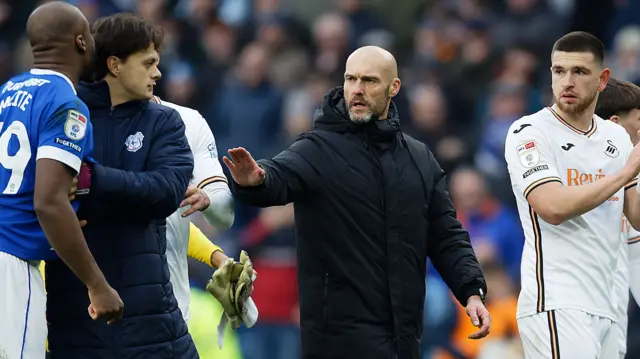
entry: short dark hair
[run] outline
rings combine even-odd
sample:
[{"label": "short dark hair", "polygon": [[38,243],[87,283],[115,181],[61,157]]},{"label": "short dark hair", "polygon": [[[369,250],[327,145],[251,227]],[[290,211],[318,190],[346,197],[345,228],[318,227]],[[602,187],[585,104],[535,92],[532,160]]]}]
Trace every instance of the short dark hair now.
[{"label": "short dark hair", "polygon": [[640,87],[630,82],[618,80],[610,78],[605,89],[600,93],[597,101],[595,113],[600,117],[606,120],[612,116],[625,114],[635,109],[640,109]]},{"label": "short dark hair", "polygon": [[103,78],[108,74],[107,59],[113,55],[124,61],[131,55],[139,51],[145,50],[152,44],[157,51],[161,50],[164,38],[164,33],[163,29],[140,17],[129,13],[119,13],[113,15],[101,18],[95,21],[92,27],[92,31],[95,41],[96,46],[94,74],[95,79],[99,80]]},{"label": "short dark hair", "polygon": [[605,59],[605,47],[602,41],[595,36],[589,33],[581,31],[575,31],[577,32],[572,32],[565,35],[555,42],[552,51],[552,53],[556,51],[571,52],[587,52],[592,54],[597,62],[602,65]]}]

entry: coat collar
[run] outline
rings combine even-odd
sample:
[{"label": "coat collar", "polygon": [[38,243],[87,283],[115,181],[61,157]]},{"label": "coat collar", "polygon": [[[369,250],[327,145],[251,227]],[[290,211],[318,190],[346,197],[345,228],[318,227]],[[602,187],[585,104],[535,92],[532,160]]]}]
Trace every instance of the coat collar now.
[{"label": "coat collar", "polygon": [[127,102],[116,106],[112,106],[110,97],[109,86],[105,80],[91,83],[85,82],[81,82],[78,87],[78,95],[83,102],[87,105],[90,111],[109,111],[110,115],[114,117],[129,117],[135,115],[148,105],[149,101],[147,100],[136,100]]}]

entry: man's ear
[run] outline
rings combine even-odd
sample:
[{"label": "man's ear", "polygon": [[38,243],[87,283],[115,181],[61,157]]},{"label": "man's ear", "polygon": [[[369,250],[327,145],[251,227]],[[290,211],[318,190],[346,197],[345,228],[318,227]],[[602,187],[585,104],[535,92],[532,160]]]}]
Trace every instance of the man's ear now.
[{"label": "man's ear", "polygon": [[86,42],[83,35],[78,35],[77,37],[76,35],[75,42],[76,46],[79,50],[82,53],[86,53],[87,49]]},{"label": "man's ear", "polygon": [[620,120],[619,116],[615,115],[614,115],[610,117],[609,120],[617,124],[621,123],[620,122]]},{"label": "man's ear", "polygon": [[401,82],[400,79],[396,78],[392,81],[390,88],[389,86],[389,91],[388,96],[391,97],[395,97],[399,92],[401,86]]},{"label": "man's ear", "polygon": [[600,76],[600,84],[598,88],[599,93],[600,92],[604,91],[608,82],[610,75],[611,71],[609,70],[611,69],[605,68],[602,72]]},{"label": "man's ear", "polygon": [[114,56],[110,56],[107,60],[107,68],[110,74],[115,77],[118,77],[120,73],[120,59]]}]

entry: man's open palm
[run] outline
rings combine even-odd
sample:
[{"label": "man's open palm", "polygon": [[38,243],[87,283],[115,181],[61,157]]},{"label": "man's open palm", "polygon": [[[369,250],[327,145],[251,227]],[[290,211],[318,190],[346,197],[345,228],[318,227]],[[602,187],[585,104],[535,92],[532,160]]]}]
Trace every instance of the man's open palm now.
[{"label": "man's open palm", "polygon": [[257,186],[263,183],[265,176],[264,169],[260,168],[249,152],[245,149],[241,147],[228,150],[231,160],[225,156],[223,157],[223,161],[229,169],[233,180],[241,186],[246,187],[250,187]]}]

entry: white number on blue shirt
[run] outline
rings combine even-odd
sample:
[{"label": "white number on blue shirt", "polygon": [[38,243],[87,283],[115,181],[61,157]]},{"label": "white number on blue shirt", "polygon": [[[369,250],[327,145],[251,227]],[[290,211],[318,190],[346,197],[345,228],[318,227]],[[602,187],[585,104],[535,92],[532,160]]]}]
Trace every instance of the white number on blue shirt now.
[{"label": "white number on blue shirt", "polygon": [[[16,194],[20,188],[24,177],[24,173],[30,160],[32,155],[27,130],[24,124],[19,121],[14,121],[9,126],[0,136],[0,165],[6,169],[12,171],[8,183],[2,194]],[[12,135],[16,135],[19,145],[19,149],[14,155],[10,156],[8,152],[10,142]],[[5,124],[0,121],[0,132]]]}]

